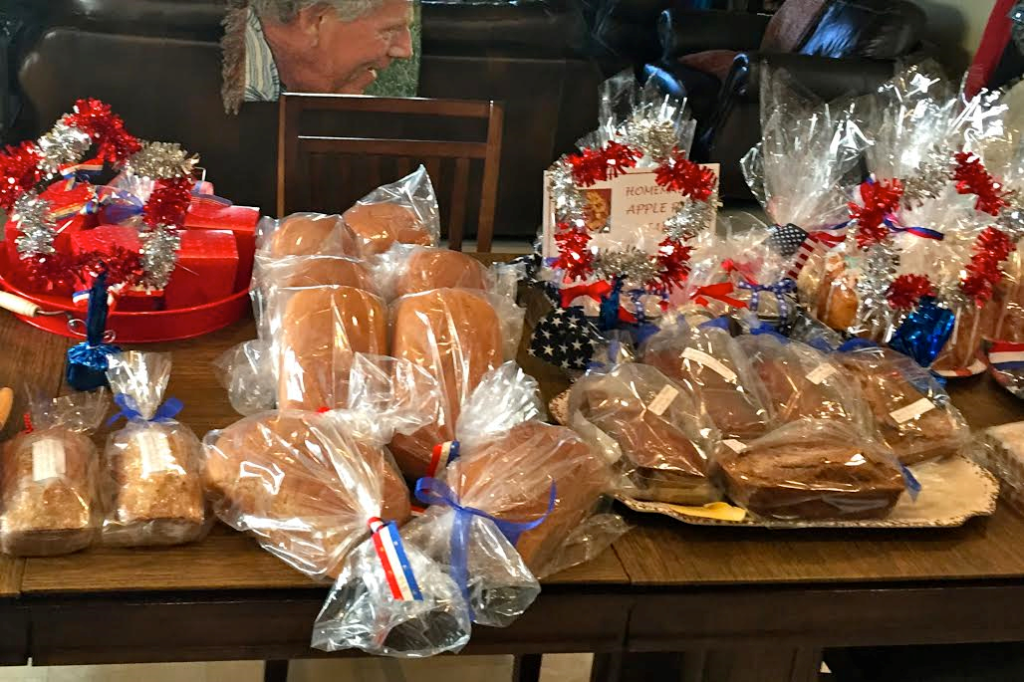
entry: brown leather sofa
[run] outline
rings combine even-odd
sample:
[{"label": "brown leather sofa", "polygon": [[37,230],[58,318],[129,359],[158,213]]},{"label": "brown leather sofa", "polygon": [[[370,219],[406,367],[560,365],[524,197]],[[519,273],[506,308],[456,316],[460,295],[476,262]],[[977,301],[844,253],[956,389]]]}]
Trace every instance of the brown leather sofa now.
[{"label": "brown leather sofa", "polygon": [[[79,97],[96,97],[107,102],[124,117],[131,131],[143,138],[176,141],[200,155],[219,193],[239,203],[257,205],[272,214],[275,205],[277,104],[249,103],[237,116],[225,114],[220,97],[220,39],[224,0],[52,0],[32,39],[14,55],[20,108],[7,141],[38,136]],[[542,172],[559,154],[571,150],[576,139],[595,127],[600,71],[583,53],[587,27],[570,0],[509,3],[424,2],[422,12],[422,56],[419,95],[427,97],[498,100],[505,105],[505,125],[496,226],[497,236],[534,236],[541,217]]]}]

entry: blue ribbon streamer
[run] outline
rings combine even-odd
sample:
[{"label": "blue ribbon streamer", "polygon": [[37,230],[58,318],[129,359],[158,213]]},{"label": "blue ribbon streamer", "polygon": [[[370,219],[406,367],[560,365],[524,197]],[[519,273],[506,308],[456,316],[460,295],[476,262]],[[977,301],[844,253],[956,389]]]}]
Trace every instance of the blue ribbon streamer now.
[{"label": "blue ribbon streamer", "polygon": [[788,318],[789,306],[785,298],[786,294],[793,293],[796,289],[796,282],[790,278],[784,278],[777,282],[767,285],[763,285],[749,282],[745,280],[741,280],[738,284],[739,288],[751,291],[751,295],[749,305],[750,309],[756,313],[759,307],[760,297],[761,292],[766,292],[774,294],[778,302],[779,314],[780,319]]},{"label": "blue ribbon streamer", "polygon": [[68,349],[66,356],[66,379],[73,388],[80,391],[90,391],[107,385],[106,373],[111,355],[122,352],[120,347],[103,342],[108,314],[108,295],[105,272],[101,272],[95,279],[89,293],[89,299],[86,316],[86,340]]},{"label": "blue ribbon streamer", "polygon": [[114,396],[114,401],[120,407],[120,411],[111,417],[107,422],[108,426],[112,425],[122,418],[132,421],[167,422],[172,420],[183,410],[183,402],[176,398],[168,398],[158,409],[151,419],[146,420],[139,411],[133,398],[124,393],[119,393]]},{"label": "blue ribbon streamer", "polygon": [[445,506],[454,510],[455,514],[452,525],[451,546],[451,576],[461,590],[466,603],[472,616],[469,591],[468,545],[472,518],[477,517],[490,520],[514,547],[522,534],[538,527],[547,519],[554,509],[557,497],[556,486],[553,482],[551,486],[548,508],[541,517],[529,522],[514,522],[501,520],[481,510],[461,505],[456,494],[444,483],[436,478],[426,477],[418,480],[415,490],[416,499],[425,504]]},{"label": "blue ribbon streamer", "polygon": [[906,227],[899,225],[897,221],[891,217],[885,217],[883,220],[884,224],[893,232],[900,233],[904,232],[913,234],[919,237],[924,238],[942,241],[946,237],[943,233],[933,229],[916,226]]}]

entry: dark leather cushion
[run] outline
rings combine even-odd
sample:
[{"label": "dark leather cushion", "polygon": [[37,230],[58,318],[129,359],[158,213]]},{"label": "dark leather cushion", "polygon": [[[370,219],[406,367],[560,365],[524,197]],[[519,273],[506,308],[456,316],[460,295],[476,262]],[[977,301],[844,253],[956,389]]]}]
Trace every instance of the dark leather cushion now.
[{"label": "dark leather cushion", "polygon": [[[500,53],[539,57],[578,55],[583,48],[586,38],[586,28],[580,11],[561,1],[529,0],[525,2],[423,2],[422,7],[422,43],[424,53],[443,55],[460,54],[483,54],[496,50]],[[163,37],[218,42],[223,34],[221,22],[226,10],[226,0],[55,0],[53,9],[47,16],[47,25],[80,28],[91,32]]]},{"label": "dark leather cushion", "polygon": [[894,59],[911,51],[920,41],[926,22],[926,16],[921,9],[909,2],[888,0],[833,0],[826,9],[816,29],[799,50],[802,54],[837,58],[856,57],[885,60]]}]

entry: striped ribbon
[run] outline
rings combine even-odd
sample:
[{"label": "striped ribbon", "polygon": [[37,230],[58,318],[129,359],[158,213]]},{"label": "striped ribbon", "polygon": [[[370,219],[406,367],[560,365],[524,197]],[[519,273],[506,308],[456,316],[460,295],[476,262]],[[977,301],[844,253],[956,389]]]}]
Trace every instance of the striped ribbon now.
[{"label": "striped ribbon", "polygon": [[403,546],[396,524],[392,522],[385,523],[379,517],[373,517],[368,521],[375,549],[384,571],[391,595],[397,601],[422,601],[423,597]]},{"label": "striped ribbon", "polygon": [[989,361],[993,368],[999,371],[1018,371],[1024,369],[1024,343],[1015,343],[999,341],[993,343],[988,355]]},{"label": "striped ribbon", "polygon": [[435,445],[432,452],[431,462],[428,467],[427,476],[432,478],[445,469],[450,462],[454,461],[459,458],[460,445],[458,439]]}]

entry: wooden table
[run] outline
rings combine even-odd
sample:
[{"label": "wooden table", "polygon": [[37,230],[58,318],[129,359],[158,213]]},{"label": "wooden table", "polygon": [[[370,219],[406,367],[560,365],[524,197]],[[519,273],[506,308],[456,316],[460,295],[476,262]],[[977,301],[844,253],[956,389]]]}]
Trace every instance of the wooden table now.
[{"label": "wooden table", "polygon": [[[595,676],[642,675],[663,680],[664,666],[673,666],[686,682],[805,682],[815,677],[822,648],[830,646],[1024,640],[1024,614],[1018,605],[1024,594],[1024,518],[1002,505],[994,516],[954,530],[885,532],[768,531],[691,527],[659,517],[626,514],[637,527],[597,560],[547,580],[538,602],[513,626],[503,630],[477,628],[467,653],[598,652]],[[326,591],[258,548],[252,540],[219,527],[201,544],[162,550],[95,549],[65,557],[16,560],[0,557],[0,663],[21,663],[30,655],[38,665],[220,659],[276,659],[320,655],[308,648],[311,625]],[[154,348],[174,352],[175,367],[168,393],[185,401],[181,419],[201,434],[237,420],[209,368],[221,351],[254,335],[251,322],[243,322],[199,340]],[[0,385],[18,386],[27,378],[49,392],[60,392],[65,340],[32,329],[0,314],[0,342],[7,351],[0,361]],[[953,398],[976,427],[1024,418],[1024,406],[984,377],[954,384]],[[542,367],[524,357],[526,368],[541,376],[549,396],[564,386]]]}]

